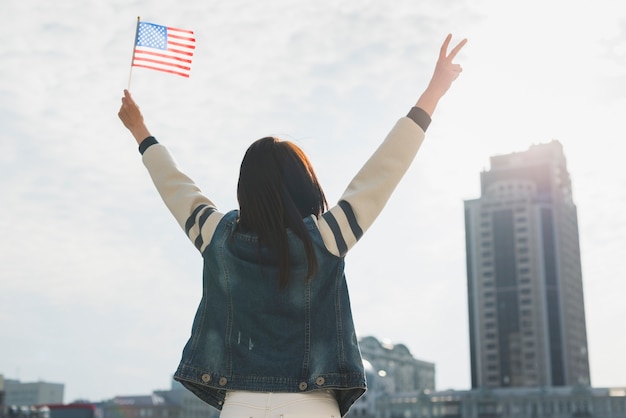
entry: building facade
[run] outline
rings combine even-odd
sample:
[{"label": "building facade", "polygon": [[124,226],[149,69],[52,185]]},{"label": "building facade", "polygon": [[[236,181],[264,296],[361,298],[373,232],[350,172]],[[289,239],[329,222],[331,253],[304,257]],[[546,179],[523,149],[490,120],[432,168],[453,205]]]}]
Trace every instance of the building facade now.
[{"label": "building facade", "polygon": [[402,344],[394,344],[384,341],[380,341],[374,337],[369,336],[361,339],[359,343],[364,364],[368,386],[367,392],[351,407],[348,417],[355,417],[368,418],[377,416],[376,407],[379,398],[394,394],[430,391],[435,390],[435,364],[414,358],[407,347]]},{"label": "building facade", "polygon": [[36,405],[53,404],[62,404],[64,396],[64,384],[44,382],[29,382],[23,383],[18,380],[4,379],[4,398],[3,402],[5,406],[9,406],[28,407]]},{"label": "building facade", "polygon": [[491,170],[481,172],[481,197],[465,201],[466,251],[472,388],[569,386],[590,385],[590,381],[577,216],[577,210],[572,197],[571,183],[562,146],[557,140],[546,144],[531,146],[528,151],[491,157]]},{"label": "building facade", "polygon": [[380,341],[374,337],[369,336],[361,339],[359,343],[362,356],[373,369],[372,373],[378,377],[375,382],[368,382],[368,386],[376,385],[377,389],[390,393],[429,390],[435,390],[435,364],[414,358],[407,347],[403,344],[394,344],[384,341]]},{"label": "building facade", "polygon": [[131,396],[118,396],[99,405],[102,412],[102,418],[215,418],[219,417],[219,411],[201,400],[191,392],[186,389],[178,382],[172,380],[171,389],[167,390],[156,390],[151,395]]},{"label": "building facade", "polygon": [[168,390],[154,391],[155,394],[164,398],[169,403],[180,406],[181,410],[180,418],[219,418],[219,411],[200,399],[194,394],[188,390],[179,382],[172,379],[171,384],[171,388]]},{"label": "building facade", "polygon": [[591,388],[586,386],[564,387],[532,388],[515,388],[477,389],[466,391],[454,391],[426,392],[410,394],[393,394],[379,398],[376,407],[375,418],[622,418],[626,417],[626,388]]},{"label": "building facade", "polygon": [[155,394],[150,395],[134,396],[118,396],[110,400],[101,403],[100,407],[102,418],[182,418],[182,406],[168,402],[162,397]]}]

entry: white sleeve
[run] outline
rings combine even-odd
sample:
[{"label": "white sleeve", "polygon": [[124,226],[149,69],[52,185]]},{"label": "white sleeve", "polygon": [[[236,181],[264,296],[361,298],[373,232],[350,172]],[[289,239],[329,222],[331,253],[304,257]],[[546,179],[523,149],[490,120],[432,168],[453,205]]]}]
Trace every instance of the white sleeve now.
[{"label": "white sleeve", "polygon": [[155,144],[144,150],[143,161],[162,199],[181,227],[198,250],[202,252],[210,242],[218,222],[224,216],[216,208],[212,201],[207,198],[190,178],[181,171],[166,147],[160,144]]},{"label": "white sleeve", "polygon": [[352,180],[341,197],[338,204],[322,215],[318,222],[318,226],[323,239],[329,251],[338,256],[343,256],[353,247],[363,234],[373,223],[380,213],[398,184],[410,166],[425,137],[424,130],[410,118],[404,116],[396,124],[379,147]]}]

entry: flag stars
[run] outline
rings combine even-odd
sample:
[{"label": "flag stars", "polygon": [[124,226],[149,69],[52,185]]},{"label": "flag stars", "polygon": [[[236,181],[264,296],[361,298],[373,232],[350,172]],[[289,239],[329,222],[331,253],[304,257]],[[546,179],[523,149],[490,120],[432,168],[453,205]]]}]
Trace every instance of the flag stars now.
[{"label": "flag stars", "polygon": [[137,46],[143,46],[163,50],[167,49],[167,27],[144,22],[139,23],[137,38]]}]

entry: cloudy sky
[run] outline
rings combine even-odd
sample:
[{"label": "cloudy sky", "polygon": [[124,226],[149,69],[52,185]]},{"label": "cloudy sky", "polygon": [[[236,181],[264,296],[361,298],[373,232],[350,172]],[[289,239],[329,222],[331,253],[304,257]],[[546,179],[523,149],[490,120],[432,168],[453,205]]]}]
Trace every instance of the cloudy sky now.
[{"label": "cloudy sky", "polygon": [[[467,389],[470,385],[463,219],[463,200],[479,197],[479,172],[489,168],[489,156],[525,150],[532,144],[558,139],[564,146],[579,215],[592,383],[595,387],[626,386],[626,335],[618,326],[626,315],[626,279],[622,262],[626,247],[626,186],[624,118],[626,111],[626,12],[621,1],[544,1],[450,0],[445,2],[356,0],[299,2],[285,0],[247,1],[164,0],[160,1],[2,0],[0,12],[0,375],[25,382],[39,380],[64,383],[66,403],[81,397],[96,401],[119,395],[146,394],[167,387],[189,333],[201,286],[201,259],[162,204],[143,167],[133,139],[117,119],[120,96],[129,83],[153,133],[171,149],[180,164],[224,211],[234,207],[238,165],[250,141],[271,134],[295,141],[310,155],[329,200],[334,203],[354,174],[399,117],[406,113],[427,83],[442,40],[451,31],[454,43],[467,36],[469,42],[457,59],[465,70],[438,108],[421,152],[376,224],[349,255],[347,271],[358,333],[405,344],[417,358],[436,363],[438,389]],[[197,47],[190,79],[138,68],[129,73],[136,16],[145,21],[195,30]]]}]

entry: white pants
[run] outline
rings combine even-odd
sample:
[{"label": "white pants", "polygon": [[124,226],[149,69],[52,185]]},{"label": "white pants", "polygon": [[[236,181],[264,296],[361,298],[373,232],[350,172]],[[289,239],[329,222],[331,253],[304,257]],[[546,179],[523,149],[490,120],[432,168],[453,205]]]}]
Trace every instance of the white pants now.
[{"label": "white pants", "polygon": [[341,418],[337,402],[331,390],[316,390],[311,392],[301,393],[272,393],[262,392],[232,391],[228,392],[219,418]]}]

